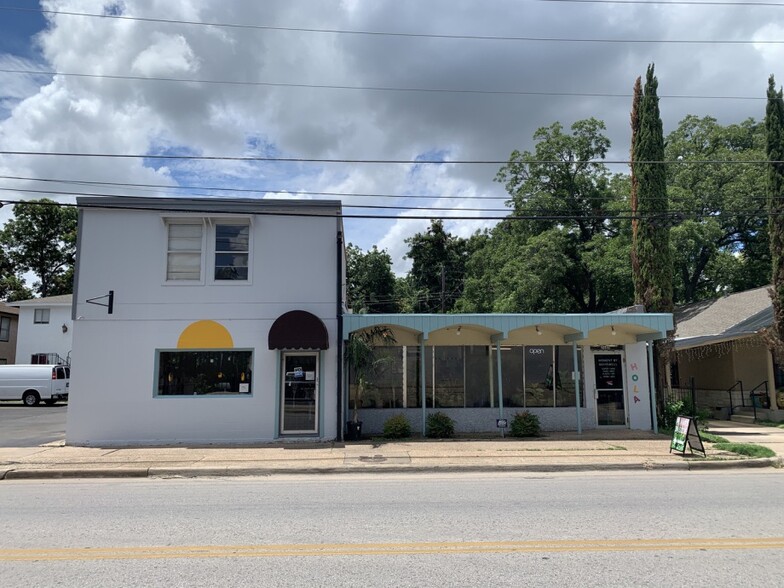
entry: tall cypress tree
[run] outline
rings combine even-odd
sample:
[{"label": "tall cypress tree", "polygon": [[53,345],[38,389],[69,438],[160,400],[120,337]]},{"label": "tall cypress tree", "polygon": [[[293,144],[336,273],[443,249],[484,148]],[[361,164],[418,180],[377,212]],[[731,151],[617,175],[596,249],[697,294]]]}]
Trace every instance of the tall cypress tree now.
[{"label": "tall cypress tree", "polygon": [[784,101],[781,88],[776,92],[774,76],[769,77],[765,123],[767,139],[768,177],[767,194],[770,249],[772,264],[772,287],[771,292],[774,314],[774,337],[776,344],[770,346],[781,353],[782,339],[784,335]]},{"label": "tall cypress tree", "polygon": [[664,141],[657,94],[658,81],[654,74],[654,67],[652,63],[647,70],[644,92],[639,104],[639,128],[633,145],[632,166],[636,182],[638,227],[636,240],[632,248],[640,269],[634,273],[635,299],[643,304],[647,312],[673,312],[672,264],[669,240],[668,204],[664,158]]},{"label": "tall cypress tree", "polygon": [[[630,162],[631,172],[631,185],[630,200],[632,220],[631,219],[632,239],[631,257],[632,271],[636,284],[636,277],[639,273],[640,269],[637,254],[637,245],[639,222],[637,217],[638,213],[638,179],[635,172],[634,163],[634,157],[635,147],[638,141],[640,125],[640,117],[639,113],[642,96],[641,77],[638,76],[634,84],[631,117],[631,127],[632,131],[631,142]],[[638,296],[637,288],[635,286],[635,304],[642,304],[643,302]]]}]

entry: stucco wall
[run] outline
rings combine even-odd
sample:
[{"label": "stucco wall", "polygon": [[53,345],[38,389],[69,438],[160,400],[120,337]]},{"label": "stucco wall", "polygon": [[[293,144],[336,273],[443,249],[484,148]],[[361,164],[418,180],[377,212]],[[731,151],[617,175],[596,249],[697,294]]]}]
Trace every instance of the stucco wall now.
[{"label": "stucco wall", "polygon": [[[87,210],[82,213],[71,392],[67,426],[67,443],[99,445],[133,443],[249,442],[274,440],[279,403],[278,352],[268,350],[268,332],[275,319],[289,310],[305,310],[322,319],[329,333],[330,348],[321,353],[321,438],[336,438],[336,344],[337,338],[336,299],[336,222],[334,218],[254,217],[251,224],[250,281],[195,284],[191,286],[165,282],[167,230],[160,212]],[[230,332],[234,347],[254,350],[253,395],[156,397],[155,365],[156,349],[175,349],[182,330],[199,320],[214,320]],[[86,299],[104,295],[114,290],[114,313],[108,316],[106,308],[85,303]]]},{"label": "stucco wall", "polygon": [[[31,363],[31,354],[44,353],[48,354],[57,353],[65,361],[72,349],[73,333],[73,327],[70,305],[61,305],[55,306],[42,304],[38,306],[20,306],[16,353],[16,363],[24,364]],[[50,308],[50,319],[48,324],[34,324],[34,312],[36,308]],[[67,332],[63,332],[63,324],[68,328]]]}]

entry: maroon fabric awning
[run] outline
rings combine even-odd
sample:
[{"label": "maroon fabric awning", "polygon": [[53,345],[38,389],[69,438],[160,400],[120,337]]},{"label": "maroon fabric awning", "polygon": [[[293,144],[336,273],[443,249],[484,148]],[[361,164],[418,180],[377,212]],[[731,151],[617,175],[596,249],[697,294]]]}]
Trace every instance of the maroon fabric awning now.
[{"label": "maroon fabric awning", "polygon": [[268,337],[269,349],[299,349],[322,350],[328,349],[328,333],[325,325],[318,317],[306,311],[294,310],[281,315],[272,325]]}]

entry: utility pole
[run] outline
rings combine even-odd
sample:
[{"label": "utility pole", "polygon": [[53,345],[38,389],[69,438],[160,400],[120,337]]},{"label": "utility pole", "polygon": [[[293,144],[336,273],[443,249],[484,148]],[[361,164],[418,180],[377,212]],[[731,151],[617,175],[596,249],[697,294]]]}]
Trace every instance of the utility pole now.
[{"label": "utility pole", "polygon": [[441,313],[445,313],[445,267],[442,263],[441,270]]}]

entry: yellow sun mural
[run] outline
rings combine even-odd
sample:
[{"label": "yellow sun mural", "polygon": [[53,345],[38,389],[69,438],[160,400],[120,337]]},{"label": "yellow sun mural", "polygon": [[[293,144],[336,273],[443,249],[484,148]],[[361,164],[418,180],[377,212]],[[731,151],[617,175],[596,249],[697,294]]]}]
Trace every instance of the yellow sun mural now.
[{"label": "yellow sun mural", "polygon": [[179,338],[177,346],[178,349],[229,349],[233,348],[233,340],[228,330],[222,325],[214,321],[208,320],[201,320],[193,323],[183,330]]}]

